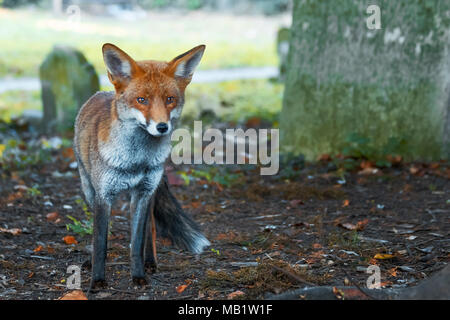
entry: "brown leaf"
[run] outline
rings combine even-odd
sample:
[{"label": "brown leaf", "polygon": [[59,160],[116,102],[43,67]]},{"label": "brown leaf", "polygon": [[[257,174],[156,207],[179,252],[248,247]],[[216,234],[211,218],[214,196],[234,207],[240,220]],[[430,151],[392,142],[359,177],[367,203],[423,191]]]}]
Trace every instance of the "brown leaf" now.
[{"label": "brown leaf", "polygon": [[340,300],[344,299],[344,292],[336,287],[332,287],[334,288],[332,289],[333,293],[336,297],[336,298]]},{"label": "brown leaf", "polygon": [[229,300],[234,299],[237,297],[244,295],[245,293],[239,290],[236,291],[229,294],[228,295],[227,297]]},{"label": "brown leaf", "polygon": [[351,223],[342,223],[338,225],[348,230],[354,230],[356,229],[356,225],[355,225]]},{"label": "brown leaf", "polygon": [[177,286],[176,289],[177,293],[181,294],[188,286],[189,285],[184,284],[183,285]]},{"label": "brown leaf", "polygon": [[347,199],[343,201],[342,207],[345,207],[349,206],[349,202],[350,203],[348,199]]},{"label": "brown leaf", "polygon": [[376,168],[368,167],[363,169],[358,172],[358,175],[372,175],[378,173],[379,170]]},{"label": "brown leaf", "polygon": [[199,201],[193,201],[192,203],[191,201],[191,206],[195,209],[199,208],[201,206],[201,202]]},{"label": "brown leaf", "polygon": [[360,165],[361,169],[365,169],[369,168],[371,169],[375,168],[375,164],[373,162],[365,160],[363,160]]},{"label": "brown leaf", "polygon": [[299,205],[303,205],[305,203],[302,200],[298,199],[293,199],[295,200],[291,200],[289,203],[290,207],[295,208],[299,206]]},{"label": "brown leaf", "polygon": [[331,160],[331,156],[328,154],[323,154],[318,157],[318,161],[329,161]]},{"label": "brown leaf", "polygon": [[397,277],[397,271],[398,267],[396,267],[389,269],[388,272],[391,276],[396,277]]},{"label": "brown leaf", "polygon": [[247,128],[253,128],[257,127],[261,125],[261,118],[257,117],[252,117],[247,120],[245,125],[246,125]]},{"label": "brown leaf", "polygon": [[72,147],[68,147],[63,149],[62,150],[62,155],[66,158],[71,159],[73,161],[77,160],[75,158],[74,151]]},{"label": "brown leaf", "polygon": [[429,164],[429,168],[432,169],[436,169],[440,167],[440,163],[436,162],[433,162]]},{"label": "brown leaf", "polygon": [[365,219],[361,221],[357,222],[356,226],[356,230],[359,231],[360,231],[364,230],[366,226],[369,222],[369,219],[365,218],[367,219]]},{"label": "brown leaf", "polygon": [[358,222],[357,223],[356,225],[351,223],[343,223],[337,224],[340,226],[348,230],[353,230],[360,231],[364,229],[369,222],[368,218],[363,220]]},{"label": "brown leaf", "polygon": [[10,229],[2,228],[0,226],[0,232],[8,233],[14,235],[14,236],[18,235],[22,233],[22,230],[18,228],[14,228]]},{"label": "brown leaf", "polygon": [[402,156],[398,155],[397,156],[387,155],[386,159],[393,165],[399,165],[402,161]]},{"label": "brown leaf", "polygon": [[41,245],[40,245],[34,249],[33,252],[39,252],[43,250],[43,246]]},{"label": "brown leaf", "polygon": [[66,235],[63,239],[63,241],[67,244],[78,244],[78,242],[75,238],[75,237],[68,235],[67,237]]},{"label": "brown leaf", "polygon": [[74,290],[63,295],[62,297],[58,298],[58,300],[88,300],[85,294],[80,290]]},{"label": "brown leaf", "polygon": [[49,213],[46,215],[47,221],[54,221],[58,219],[59,215],[57,212],[53,212]]}]

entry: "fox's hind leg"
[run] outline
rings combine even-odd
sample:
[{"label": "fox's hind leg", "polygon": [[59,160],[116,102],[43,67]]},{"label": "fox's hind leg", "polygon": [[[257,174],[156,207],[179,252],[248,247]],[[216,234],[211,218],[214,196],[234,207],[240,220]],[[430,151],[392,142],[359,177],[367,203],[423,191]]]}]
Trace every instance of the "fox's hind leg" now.
[{"label": "fox's hind leg", "polygon": [[147,232],[146,236],[145,255],[145,267],[154,273],[157,269],[157,265],[156,242],[156,226],[154,214],[154,195],[151,201],[150,208],[150,212],[148,220]]},{"label": "fox's hind leg", "polygon": [[91,210],[95,209],[94,208],[95,191],[85,170],[81,167],[80,166],[79,171],[81,181],[81,185],[84,197],[83,196],[84,200],[90,209]]},{"label": "fox's hind leg", "polygon": [[[81,181],[82,195],[82,197],[84,201],[87,205],[89,209],[92,213],[94,209],[94,207],[95,191],[85,171],[82,166],[83,165],[78,164],[79,169],[79,173]],[[84,262],[82,266],[85,269],[91,270],[92,268],[92,257],[91,257],[85,261]]]}]

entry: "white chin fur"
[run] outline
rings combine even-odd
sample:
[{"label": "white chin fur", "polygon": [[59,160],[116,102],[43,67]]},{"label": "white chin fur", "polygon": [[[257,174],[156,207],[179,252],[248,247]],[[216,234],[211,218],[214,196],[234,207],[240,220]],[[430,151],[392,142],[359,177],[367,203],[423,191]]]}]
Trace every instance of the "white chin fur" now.
[{"label": "white chin fur", "polygon": [[204,248],[209,246],[212,244],[201,234],[197,233],[192,237],[194,238],[193,251],[194,253],[199,254],[203,252]]}]

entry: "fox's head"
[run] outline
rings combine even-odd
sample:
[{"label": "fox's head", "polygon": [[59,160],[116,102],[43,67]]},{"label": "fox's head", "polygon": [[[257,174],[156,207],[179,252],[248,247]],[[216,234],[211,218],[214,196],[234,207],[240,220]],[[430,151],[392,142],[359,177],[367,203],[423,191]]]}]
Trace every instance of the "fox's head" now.
[{"label": "fox's head", "polygon": [[126,53],[113,44],[106,43],[102,47],[104,61],[106,65],[109,79],[115,88],[116,94],[115,100],[118,118],[123,121],[130,121],[141,127],[153,136],[160,136],[169,134],[172,130],[176,120],[180,117],[184,101],[184,91],[191,80],[195,69],[201,59],[205,49],[204,45],[198,46],[178,56],[169,62],[164,62],[148,60],[144,61],[135,61]]}]

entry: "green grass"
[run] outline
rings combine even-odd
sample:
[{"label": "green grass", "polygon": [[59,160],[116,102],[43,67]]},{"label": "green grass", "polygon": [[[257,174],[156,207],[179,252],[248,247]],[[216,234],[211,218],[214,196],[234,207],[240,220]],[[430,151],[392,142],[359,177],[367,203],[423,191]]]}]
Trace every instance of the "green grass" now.
[{"label": "green grass", "polygon": [[9,10],[0,8],[0,77],[8,75],[17,77],[24,76],[37,76],[39,66],[47,54],[55,44],[69,45],[80,49],[93,64],[98,72],[102,74],[105,72],[101,52],[102,43],[109,42],[116,44],[138,60],[150,59],[161,60],[169,60],[199,44],[207,44],[207,49],[200,65],[201,69],[223,68],[243,66],[258,66],[277,65],[278,61],[275,48],[275,36],[277,28],[281,23],[277,20],[266,18],[214,16],[208,14],[179,16],[160,14],[125,22],[110,18],[89,17],[82,14],[81,22],[77,24],[71,23],[65,18],[56,18],[44,11],[28,10]]},{"label": "green grass", "polygon": [[9,91],[0,94],[0,119],[7,121],[10,121],[11,117],[16,116],[22,114],[24,110],[32,109],[39,110],[42,108],[42,105],[39,91]]}]

